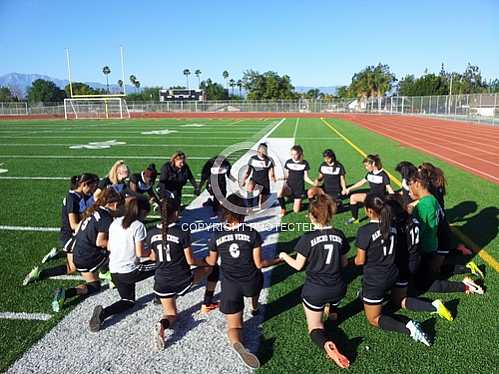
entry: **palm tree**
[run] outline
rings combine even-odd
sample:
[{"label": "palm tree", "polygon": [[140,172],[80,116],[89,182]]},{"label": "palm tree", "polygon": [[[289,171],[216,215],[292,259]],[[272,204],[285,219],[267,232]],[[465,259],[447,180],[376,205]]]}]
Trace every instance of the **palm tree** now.
[{"label": "palm tree", "polygon": [[239,90],[239,96],[242,97],[242,91],[243,81],[240,79],[239,79],[236,84],[238,86]]},{"label": "palm tree", "polygon": [[122,88],[124,83],[121,79],[117,81],[117,83],[120,88],[120,93],[124,92],[122,90]]},{"label": "palm tree", "polygon": [[111,70],[108,66],[104,66],[102,70],[103,73],[106,77],[107,92],[109,95],[109,87],[108,76],[111,72]]},{"label": "palm tree", "polygon": [[136,87],[136,90],[137,94],[139,89],[141,84],[140,85],[140,81],[136,80],[134,82],[135,89]]},{"label": "palm tree", "polygon": [[200,69],[196,69],[194,73],[195,75],[198,79],[198,88],[199,88],[201,83],[200,80],[200,76],[202,73]]},{"label": "palm tree", "polygon": [[135,86],[135,81],[136,83],[137,79],[135,75],[130,75],[129,79],[131,83],[131,84]]},{"label": "palm tree", "polygon": [[184,68],[183,73],[186,77],[187,87],[188,91],[190,89],[189,84],[189,76],[191,73],[189,69],[185,69]]},{"label": "palm tree", "polygon": [[227,81],[227,80],[229,76],[229,73],[226,69],[222,74],[225,81],[225,85],[227,89],[228,88]]},{"label": "palm tree", "polygon": [[233,97],[234,93],[234,88],[236,85],[236,83],[234,79],[230,79],[229,81],[229,85],[231,88],[231,94]]}]

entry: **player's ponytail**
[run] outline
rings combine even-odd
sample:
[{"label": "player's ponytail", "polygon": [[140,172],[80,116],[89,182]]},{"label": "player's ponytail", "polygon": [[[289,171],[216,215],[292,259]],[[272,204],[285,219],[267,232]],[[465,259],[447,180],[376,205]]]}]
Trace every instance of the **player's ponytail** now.
[{"label": "player's ponytail", "polygon": [[163,249],[167,249],[167,243],[168,227],[176,217],[176,213],[179,209],[179,205],[177,201],[173,199],[169,198],[165,198],[160,201],[161,226],[162,244]]},{"label": "player's ponytail", "polygon": [[430,173],[431,177],[431,184],[434,188],[435,189],[440,189],[443,193],[445,196],[446,190],[446,184],[447,184],[445,176],[443,170],[437,167],[430,163],[426,162],[421,164],[420,169],[425,170],[426,170]]},{"label": "player's ponytail", "polygon": [[72,176],[70,179],[70,188],[71,190],[75,190],[79,187],[84,183],[89,184],[97,183],[99,179],[97,175],[96,174],[88,173],[83,173],[83,174],[76,176]]},{"label": "player's ponytail", "polygon": [[124,203],[124,197],[113,188],[107,188],[101,192],[98,198],[91,207],[84,212],[82,220],[87,218],[93,215],[93,214],[99,207],[103,207],[109,204],[118,203],[118,207]]},{"label": "player's ponytail", "polygon": [[393,219],[393,215],[390,207],[381,197],[374,194],[368,193],[364,202],[365,208],[371,210],[376,216],[379,221],[379,225],[381,234],[384,240],[388,240],[390,234],[390,230],[392,226]]},{"label": "player's ponytail", "polygon": [[323,194],[316,194],[310,199],[309,212],[317,224],[323,226],[327,226],[330,222],[333,216],[336,212],[336,205],[333,201],[329,195]]}]

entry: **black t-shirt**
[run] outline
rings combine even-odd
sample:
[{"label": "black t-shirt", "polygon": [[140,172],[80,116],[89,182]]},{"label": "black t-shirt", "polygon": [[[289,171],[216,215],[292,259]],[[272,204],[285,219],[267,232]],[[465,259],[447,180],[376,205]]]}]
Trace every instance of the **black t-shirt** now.
[{"label": "black t-shirt", "polygon": [[114,188],[116,192],[127,195],[127,186],[125,181],[118,182],[117,184],[113,184],[109,178],[110,177],[104,177],[99,181],[98,185],[98,189],[103,190],[110,187]]},{"label": "black t-shirt", "polygon": [[266,156],[262,159],[257,156],[259,155],[254,155],[249,159],[248,163],[249,169],[252,173],[252,179],[258,184],[265,186],[269,186],[270,182],[269,179],[269,169],[274,168],[274,163],[272,159]]},{"label": "black t-shirt", "polygon": [[368,172],[365,177],[369,184],[370,192],[376,195],[382,196],[387,195],[386,186],[391,184],[388,176],[384,170],[380,170],[376,173],[372,172]]},{"label": "black t-shirt", "polygon": [[186,163],[179,169],[172,165],[172,163],[168,161],[161,168],[159,183],[161,197],[168,196],[166,191],[170,191],[176,193],[180,193],[184,185],[189,181],[194,182],[194,177],[189,167]]},{"label": "black t-shirt", "polygon": [[356,247],[366,251],[366,261],[363,268],[364,280],[369,283],[379,284],[383,284],[396,274],[395,256],[396,252],[397,231],[395,227],[391,227],[389,239],[385,242],[382,237],[378,222],[371,222],[361,227],[358,231],[356,241]]},{"label": "black t-shirt", "polygon": [[[214,166],[217,156],[208,160],[203,167],[201,174],[201,180],[200,185],[207,181],[209,187],[212,184],[211,177],[217,178],[219,186],[223,189],[226,185],[226,178],[230,173],[231,169],[231,165],[229,161],[225,158],[221,161],[219,166]],[[217,165],[220,163],[217,161]]]},{"label": "black t-shirt", "polygon": [[98,257],[104,249],[96,245],[98,233],[104,233],[108,234],[110,225],[113,221],[113,218],[109,210],[103,207],[98,207],[92,216],[86,218],[81,224],[78,231],[75,236],[75,243],[73,249],[74,259],[76,263],[84,264],[93,262]]},{"label": "black t-shirt", "polygon": [[191,277],[190,267],[186,259],[184,249],[191,246],[191,236],[189,230],[182,230],[181,226],[177,223],[173,223],[168,226],[167,237],[167,247],[163,247],[163,240],[160,227],[155,227],[148,231],[146,242],[147,247],[155,252],[156,257],[157,267],[155,275],[155,279],[162,282],[175,283],[180,283]]},{"label": "black t-shirt", "polygon": [[333,164],[329,164],[323,161],[319,168],[319,173],[323,174],[324,180],[323,185],[324,191],[328,194],[335,195],[339,195],[342,189],[341,184],[341,176],[344,176],[346,173],[344,168],[342,164],[338,162],[334,162]]},{"label": "black t-shirt", "polygon": [[329,286],[333,287],[343,282],[342,274],[341,257],[349,251],[349,244],[343,232],[329,227],[325,227],[304,234],[300,239],[295,247],[297,252],[307,258],[306,267],[306,272],[307,276],[306,281],[319,286]]},{"label": "black t-shirt", "polygon": [[221,268],[225,278],[231,280],[245,282],[252,280],[259,272],[254,262],[253,255],[253,249],[262,245],[262,240],[260,234],[255,230],[246,224],[243,223],[236,228],[230,230],[225,226],[219,231],[215,232],[214,236],[210,239],[209,246],[210,251],[218,252],[221,259]]},{"label": "black t-shirt", "polygon": [[129,180],[129,183],[134,183],[137,187],[137,193],[143,194],[144,193],[149,193],[153,191],[154,180],[151,180],[149,184],[145,183],[143,176],[143,172],[139,173],[136,173],[132,174]]},{"label": "black t-shirt", "polygon": [[292,159],[288,159],[285,163],[284,168],[288,170],[288,174],[287,183],[290,188],[294,191],[300,191],[304,190],[304,173],[310,169],[309,163],[305,160],[295,161]]},{"label": "black t-shirt", "polygon": [[69,214],[72,213],[79,215],[83,213],[87,208],[85,199],[80,193],[70,190],[66,196],[63,201],[61,212],[61,219],[60,240],[65,243],[70,239],[73,234],[73,230],[71,228],[69,220]]}]

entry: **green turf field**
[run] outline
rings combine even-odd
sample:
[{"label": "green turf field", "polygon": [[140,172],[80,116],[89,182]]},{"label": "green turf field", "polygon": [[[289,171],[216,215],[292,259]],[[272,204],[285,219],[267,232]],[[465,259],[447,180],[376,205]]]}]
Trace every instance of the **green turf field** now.
[{"label": "green turf field", "polygon": [[[104,176],[116,159],[125,159],[133,172],[141,170],[151,162],[155,162],[158,170],[174,151],[181,149],[187,153],[190,167],[198,179],[204,161],[232,144],[244,141],[256,142],[275,125],[276,120],[204,120],[168,120],[95,121],[0,121],[0,168],[9,170],[0,174],[1,203],[0,226],[59,227],[61,201],[67,190],[68,181],[63,178],[86,171]],[[351,271],[352,282],[342,305],[339,329],[330,327],[338,343],[351,360],[353,372],[421,372],[436,373],[471,372],[494,372],[498,366],[498,272],[487,266],[486,280],[487,292],[484,296],[448,294],[440,295],[456,315],[455,321],[447,322],[430,315],[400,312],[421,321],[427,330],[436,333],[437,338],[433,347],[428,348],[404,336],[375,330],[368,326],[355,295],[360,285],[360,276]],[[470,238],[493,257],[499,260],[499,244],[497,223],[499,187],[461,170],[344,121],[327,120],[339,131],[367,153],[380,153],[386,170],[391,172],[400,160],[407,159],[417,164],[424,160],[432,162],[444,169],[449,180],[449,193],[446,201],[448,217]],[[264,372],[329,372],[337,370],[309,340],[299,296],[304,274],[295,272],[284,264],[273,270],[260,351]],[[74,281],[47,280],[22,288],[21,283],[24,276],[57,241],[58,232],[10,231],[0,230],[0,312],[51,313],[50,304],[53,290],[60,286],[70,286]],[[323,149],[332,147],[347,170],[347,182],[352,183],[364,175],[361,156],[349,145],[319,119],[287,119],[272,133],[272,137],[293,137],[304,147],[305,157],[311,165],[311,177],[315,178]],[[58,322],[71,308],[47,321],[0,320],[0,371],[4,370],[19,356]],[[291,250],[301,232],[285,232],[280,235],[279,250]],[[113,140],[126,143],[103,149],[69,149],[73,146]],[[335,217],[335,225],[345,231],[353,246],[356,228],[344,225],[348,212]],[[307,222],[303,211],[300,215],[288,214],[283,222]],[[192,189],[187,185],[183,195],[185,204],[192,198]],[[141,134],[147,132],[170,130],[168,134]],[[476,262],[483,263],[477,255]]]}]

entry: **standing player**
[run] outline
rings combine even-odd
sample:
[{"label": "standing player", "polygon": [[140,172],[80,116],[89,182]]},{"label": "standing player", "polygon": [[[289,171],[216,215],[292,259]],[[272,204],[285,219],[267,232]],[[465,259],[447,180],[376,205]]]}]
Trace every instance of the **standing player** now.
[{"label": "standing player", "polygon": [[59,312],[66,299],[78,296],[90,295],[99,292],[101,288],[98,271],[108,263],[108,255],[107,248],[109,227],[118,208],[124,201],[123,196],[112,188],[108,188],[103,191],[93,206],[85,211],[81,223],[73,241],[72,248],[76,270],[80,272],[85,280],[85,284],[67,289],[60,288],[56,290],[52,304],[52,308],[54,312]]},{"label": "standing player", "polygon": [[[157,263],[157,268],[154,279],[154,293],[160,298],[163,308],[163,317],[155,326],[153,341],[154,348],[158,351],[164,349],[165,345],[164,333],[166,329],[173,327],[177,316],[176,298],[185,295],[193,285],[198,283],[207,276],[207,284],[203,303],[201,309],[202,313],[207,313],[217,308],[218,304],[212,301],[219,273],[219,268],[217,264],[213,267],[208,266],[206,261],[194,258],[191,246],[191,236],[189,231],[183,229],[177,222],[180,207],[174,199],[162,199],[161,204],[161,225],[148,231],[146,243],[148,248],[152,249]],[[191,271],[193,265],[198,267]]]},{"label": "standing player", "polygon": [[123,160],[119,160],[114,163],[109,172],[107,176],[101,179],[96,190],[94,194],[94,200],[97,200],[100,194],[104,189],[112,187],[118,192],[124,194],[126,193],[127,186],[126,181],[129,175],[129,169]]},{"label": "standing player", "polygon": [[316,344],[341,368],[348,368],[350,363],[348,359],[340,353],[333,341],[327,336],[322,319],[323,312],[326,304],[330,304],[329,313],[336,313],[336,309],[342,299],[345,295],[347,286],[342,273],[342,268],[346,267],[348,263],[347,254],[349,250],[349,244],[342,231],[334,229],[330,224],[332,217],[335,213],[336,205],[328,195],[317,195],[311,200],[309,208],[309,217],[316,229],[303,235],[296,245],[297,257],[293,258],[284,252],[279,253],[279,258],[283,259],[288,265],[299,271],[306,267],[306,276],[301,295],[308,328],[308,332],[312,342]]},{"label": "standing player", "polygon": [[284,166],[285,172],[284,178],[286,182],[278,193],[278,199],[281,210],[280,215],[281,217],[286,214],[285,197],[290,196],[293,198],[293,212],[298,213],[301,209],[301,205],[302,199],[305,194],[305,181],[311,185],[315,183],[309,178],[308,171],[310,169],[309,164],[306,160],[303,159],[303,148],[299,145],[294,145],[291,149],[291,158],[286,161]]},{"label": "standing player", "polygon": [[[248,225],[244,224],[244,215],[224,209],[224,216],[225,224],[221,230],[216,231],[209,244],[209,255],[205,260],[211,267],[216,264],[219,256],[221,260],[221,269],[223,273],[220,311],[226,315],[229,343],[248,367],[255,369],[260,367],[260,363],[257,357],[246,349],[242,344],[244,297],[252,297],[252,312],[256,313],[258,306],[258,298],[263,285],[263,275],[261,269],[279,263],[280,259],[263,260],[261,250],[262,240],[260,234]],[[227,199],[228,203],[239,207],[243,206],[243,201],[239,196],[232,194]]]},{"label": "standing player", "polygon": [[[23,282],[24,286],[39,279],[68,274],[74,272],[75,268],[73,260],[73,255],[71,251],[71,240],[79,225],[81,218],[88,205],[88,200],[94,192],[98,181],[98,176],[90,173],[85,173],[80,176],[73,176],[70,181],[70,189],[63,201],[61,213],[61,226],[59,239],[61,247],[66,254],[67,264],[58,266],[51,268],[40,270],[38,266],[34,267],[31,271],[25,278]],[[52,249],[45,258],[57,256],[57,250]]]},{"label": "standing player", "polygon": [[130,176],[128,188],[131,194],[135,194],[142,195],[147,193],[149,200],[151,204],[159,204],[159,199],[154,190],[154,186],[158,173],[155,164],[151,163],[146,169],[139,173],[135,173]]},{"label": "standing player", "polygon": [[370,220],[368,224],[364,225],[358,230],[356,242],[357,250],[356,256],[354,261],[356,266],[363,266],[363,274],[361,295],[367,320],[373,326],[388,331],[393,331],[409,335],[416,341],[419,341],[428,346],[432,345],[430,340],[417,321],[409,320],[405,323],[401,321],[402,316],[397,315],[391,316],[383,314],[382,307],[386,293],[394,288],[399,275],[395,261],[396,240],[397,232],[396,228],[392,226],[392,214],[389,206],[384,203],[383,198],[375,194],[369,193],[365,199],[365,206],[366,214]]},{"label": "standing player", "polygon": [[231,174],[231,164],[222,154],[217,156],[213,157],[206,162],[202,169],[199,187],[200,191],[202,189],[204,184],[206,183],[206,188],[212,199],[212,206],[214,214],[218,213],[220,206],[220,202],[216,196],[213,187],[213,182],[217,182],[218,187],[222,196],[226,198],[227,192],[227,177],[234,182],[238,181]]},{"label": "standing player", "polygon": [[340,207],[342,196],[345,196],[347,191],[345,174],[346,176],[345,168],[336,158],[334,151],[330,149],[326,149],[323,153],[323,157],[324,161],[320,164],[318,177],[315,182],[316,187],[322,182],[322,188],[335,202]]},{"label": "standing player", "polygon": [[[363,161],[364,166],[367,171],[365,177],[345,190],[348,195],[351,191],[361,187],[367,182],[369,185],[370,193],[382,197],[388,193],[393,195],[394,191],[390,185],[390,180],[387,174],[383,169],[381,160],[378,155],[368,155]],[[345,223],[350,224],[357,224],[360,222],[358,218],[359,205],[363,203],[368,193],[353,193],[350,197],[350,206],[352,217]]]},{"label": "standing player", "polygon": [[270,180],[274,183],[276,182],[274,167],[274,162],[268,155],[268,146],[264,143],[260,143],[257,149],[257,154],[251,157],[248,162],[248,170],[242,181],[242,185],[246,185],[247,180],[248,192],[253,193],[255,189],[255,187],[260,191],[258,199],[259,199],[258,206],[261,208],[268,198],[270,194]]}]

